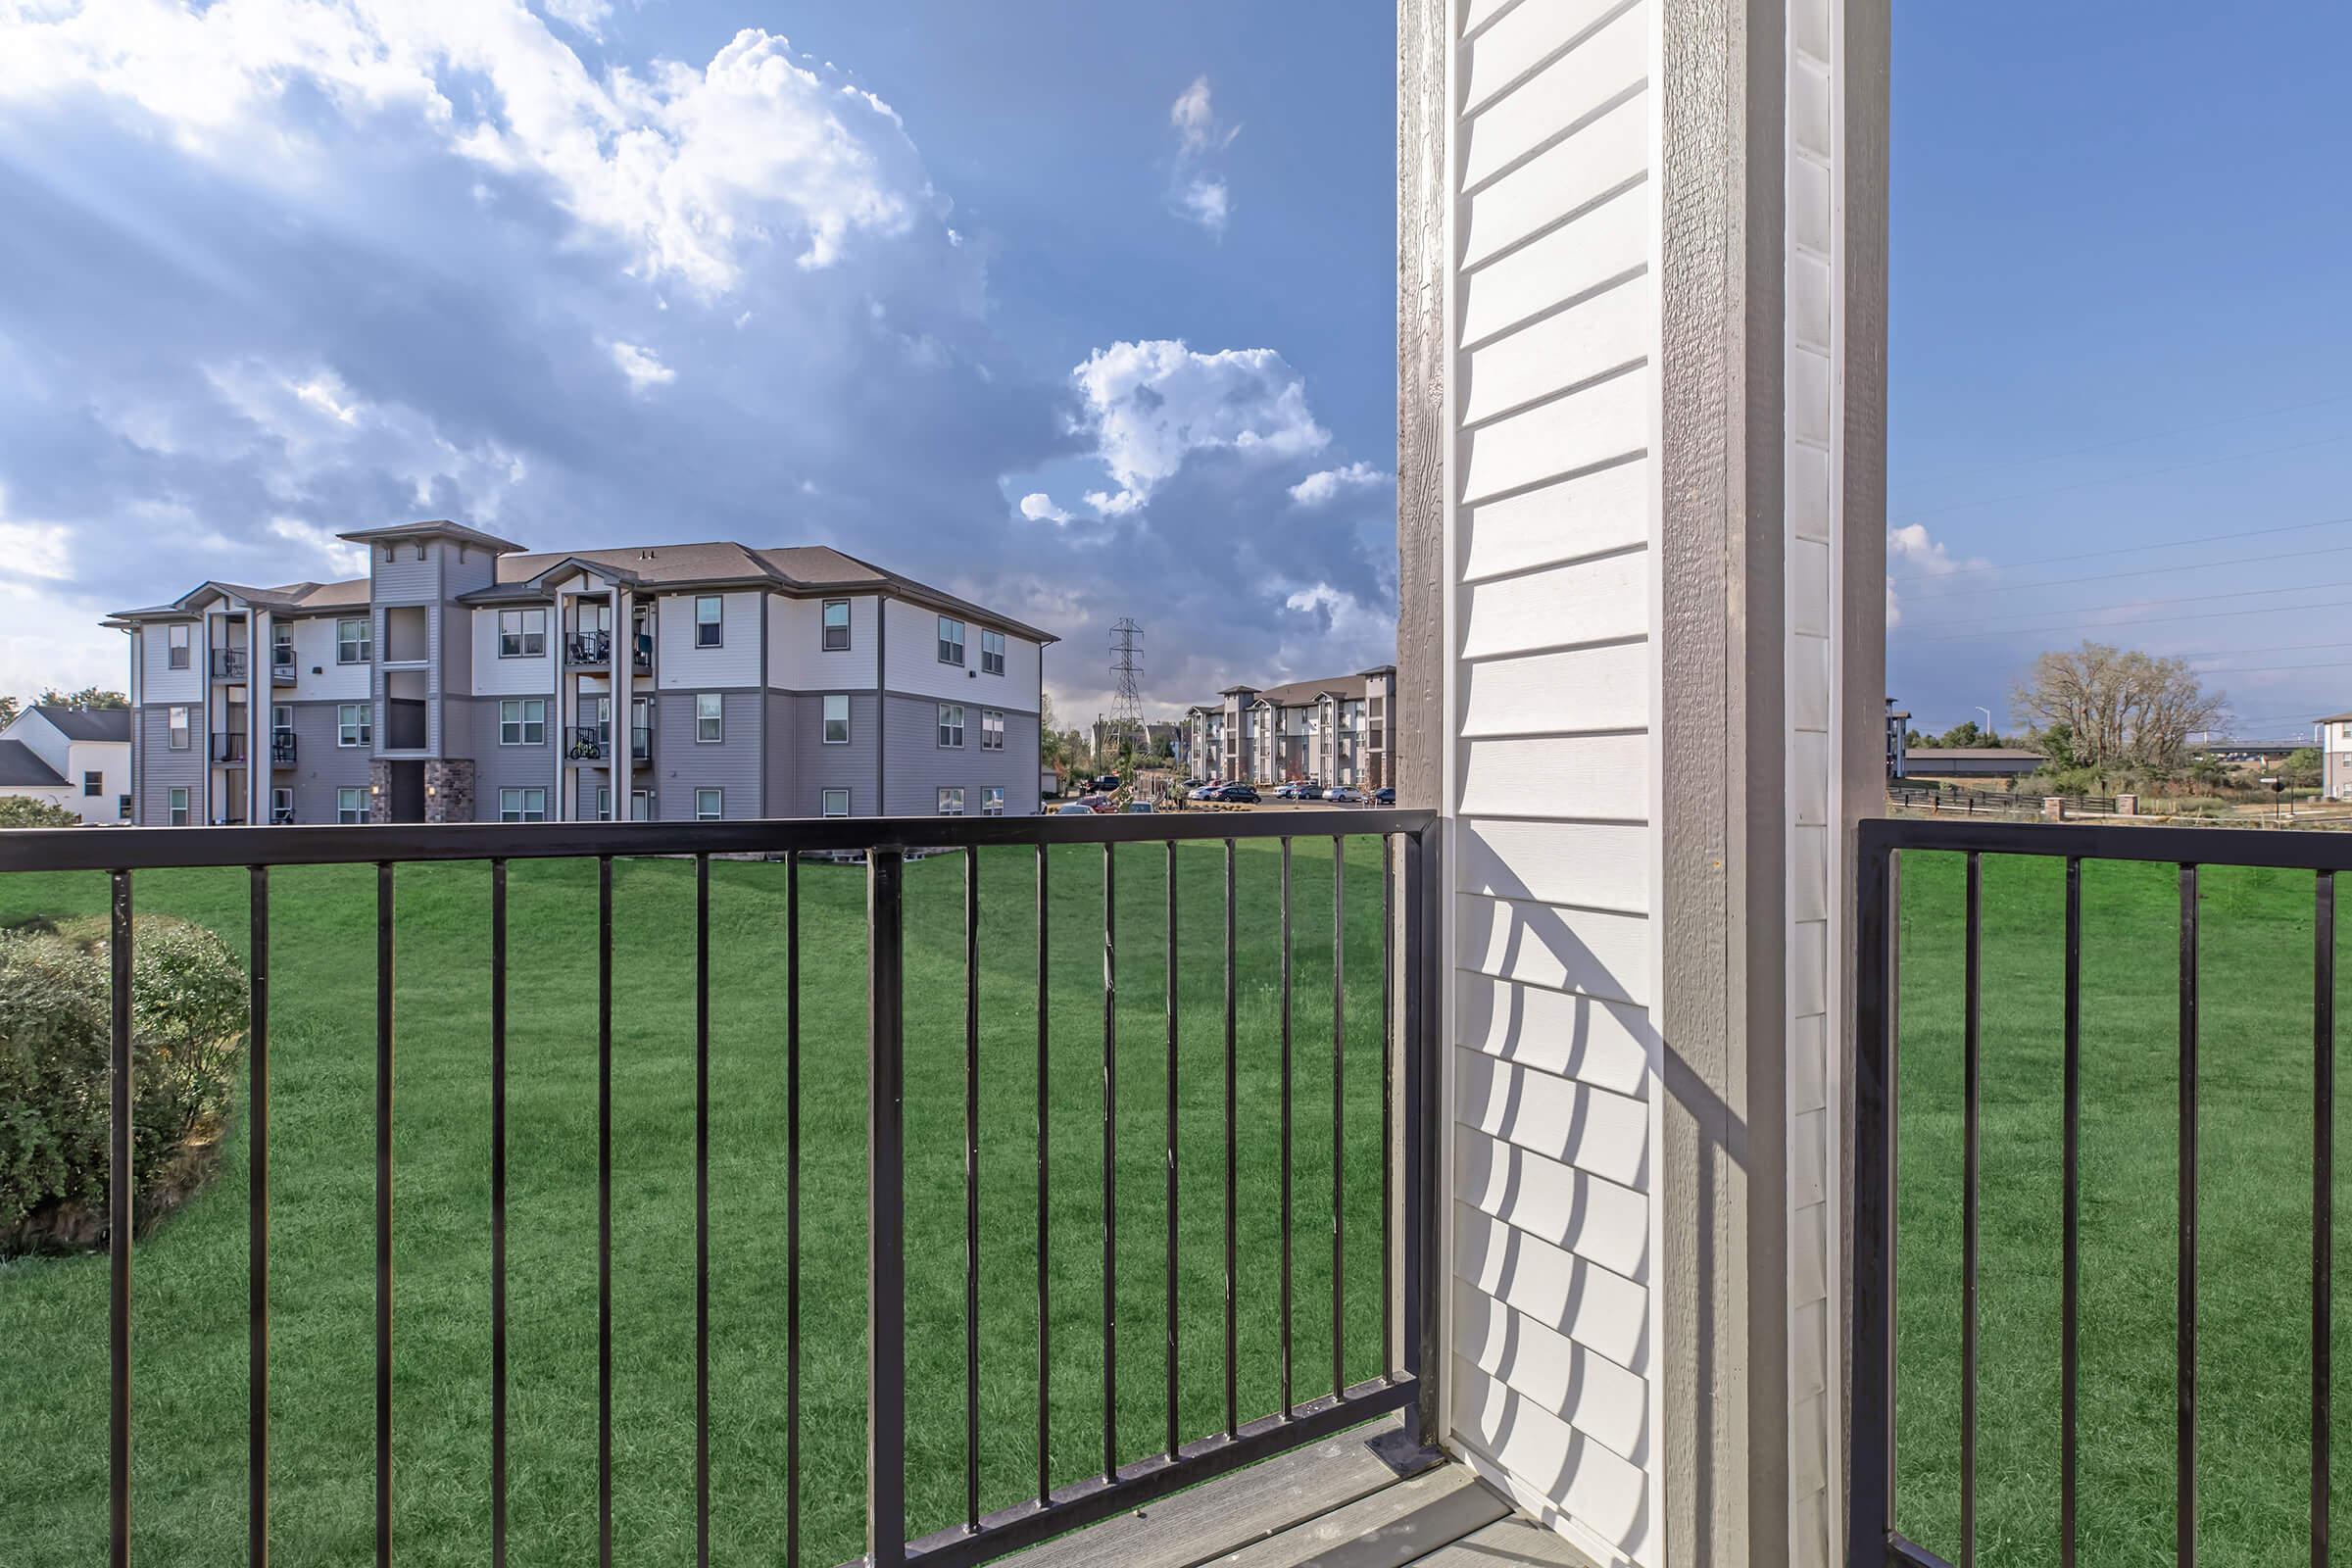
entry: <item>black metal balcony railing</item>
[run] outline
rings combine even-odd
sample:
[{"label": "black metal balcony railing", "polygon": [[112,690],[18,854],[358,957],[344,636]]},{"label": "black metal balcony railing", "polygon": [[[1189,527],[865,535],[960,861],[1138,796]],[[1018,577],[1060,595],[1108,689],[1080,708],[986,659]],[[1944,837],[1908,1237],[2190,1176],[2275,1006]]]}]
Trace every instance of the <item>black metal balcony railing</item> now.
[{"label": "black metal balcony railing", "polygon": [[567,633],[565,640],[565,662],[569,665],[604,665],[612,662],[612,633],[605,631]]},{"label": "black metal balcony railing", "polygon": [[[788,888],[785,1046],[791,1106],[784,1203],[787,1234],[800,1236],[800,856],[861,853],[867,864],[867,1565],[967,1568],[1390,1413],[1415,1444],[1436,1430],[1440,1180],[1436,819],[1425,810],[1382,817],[1383,1149],[1401,1127],[1401,1160],[1382,1162],[1382,1337],[1386,1373],[1342,1387],[1343,1227],[1333,1227],[1334,1387],[1298,1399],[1291,1374],[1293,1223],[1282,1210],[1282,1410],[1243,1420],[1237,1401],[1238,1204],[1228,1174],[1224,1233],[1223,1421],[1218,1431],[1187,1442],[1177,1413],[1182,1357],[1172,1329],[1166,1341],[1165,1427],[1159,1452],[1123,1455],[1117,1448],[1117,1125],[1106,1094],[1102,1137],[1102,1407],[1107,1434],[1101,1468],[1061,1488],[1047,1469],[1052,1405],[1046,1328],[1040,1327],[1036,1497],[983,1517],[977,1506],[982,1371],[975,1329],[966,1337],[965,1517],[961,1524],[908,1541],[904,863],[910,847],[963,854],[966,1323],[977,1323],[981,888],[982,848],[1035,848],[1038,1123],[1050,1107],[1047,900],[1049,845],[1099,844],[1102,850],[1102,929],[1076,937],[1103,953],[1102,1070],[1114,1092],[1118,1042],[1114,848],[1160,844],[1171,869],[1164,925],[1169,1029],[1166,1293],[1174,1323],[1177,1300],[1177,879],[1180,840],[1223,845],[1224,1124],[1231,1172],[1238,1115],[1235,841],[1281,839],[1283,929],[1290,930],[1292,840],[1361,834],[1363,818],[1339,812],[1284,815],[903,818],[638,824],[314,826],[143,834],[0,832],[0,871],[101,870],[112,877],[110,1560],[128,1565],[132,1497],[132,896],[135,876],[180,867],[249,867],[250,1105],[248,1518],[254,1560],[267,1556],[271,1408],[269,1358],[270,869],[278,865],[371,864],[376,867],[375,1288],[375,1488],[378,1551],[387,1549],[393,1512],[392,1295],[395,871],[403,864],[488,859],[491,1393],[488,1483],[493,1555],[503,1561],[508,1520],[507,1289],[508,864],[513,859],[594,858],[598,864],[598,965],[609,976],[613,943],[613,865],[617,857],[692,857],[696,870],[696,1289],[708,1300],[710,1211],[710,857],[783,856]],[[612,1322],[612,991],[602,987],[599,1007],[599,1340],[610,1345]],[[710,1495],[709,1317],[695,1325],[697,1544],[708,1546]],[[785,1321],[794,1326],[784,1483],[797,1498],[802,1479],[798,1412],[801,1273],[797,1245],[787,1265]],[[612,1364],[600,1356],[598,1441],[600,1539],[612,1525]],[[1334,1194],[1346,1192],[1340,946],[1334,913]],[[1284,1190],[1292,1152],[1291,948],[1281,964]],[[1051,1187],[1045,1149],[1038,1152],[1038,1323],[1050,1324],[1045,1257]],[[800,1561],[799,1510],[789,1524],[787,1560]]]},{"label": "black metal balcony railing", "polygon": [[270,760],[273,766],[290,766],[295,764],[297,753],[296,735],[292,730],[278,729],[271,732],[270,743]]},{"label": "black metal balcony railing", "polygon": [[243,762],[247,757],[247,736],[241,732],[217,733],[211,736],[210,756],[214,762],[228,763]]},{"label": "black metal balcony railing", "polygon": [[632,762],[645,763],[652,760],[653,734],[652,726],[632,726],[630,733],[630,750]]},{"label": "black metal balcony railing", "polygon": [[244,680],[249,673],[249,658],[246,650],[230,648],[211,650],[211,667],[213,678],[220,680]]},{"label": "black metal balcony railing", "polygon": [[603,760],[608,755],[611,746],[608,736],[596,725],[566,727],[564,757],[572,760]]},{"label": "black metal balcony railing", "polygon": [[2197,1561],[2198,1500],[2200,1086],[2199,870],[2214,867],[2313,873],[2312,1137],[2309,1494],[2312,1562],[2328,1561],[2333,1199],[2333,1059],[2336,982],[2335,878],[2352,867],[2352,842],[2331,833],[2255,833],[2241,829],[2100,826],[1949,818],[1866,820],[1858,826],[1854,1107],[1853,1373],[1847,1460],[1850,1489],[1846,1560],[1856,1568],[1947,1568],[1947,1558],[1908,1540],[1896,1529],[1896,1233],[1897,935],[1903,926],[1897,854],[1936,851],[1963,855],[1960,1053],[1961,1146],[1958,1545],[1950,1561],[1977,1561],[1981,1141],[1983,856],[2064,861],[2059,1277],[2059,1561],[2077,1562],[2082,1289],[2082,869],[2084,861],[2161,863],[2178,867],[2176,1286],[2174,1511],[2178,1561]]},{"label": "black metal balcony railing", "polygon": [[277,808],[272,809],[270,818],[271,825],[276,826],[292,825],[296,820],[296,813],[292,808]]},{"label": "black metal balcony railing", "polygon": [[649,633],[632,639],[631,661],[634,673],[645,674],[651,672],[653,665],[653,639]]}]

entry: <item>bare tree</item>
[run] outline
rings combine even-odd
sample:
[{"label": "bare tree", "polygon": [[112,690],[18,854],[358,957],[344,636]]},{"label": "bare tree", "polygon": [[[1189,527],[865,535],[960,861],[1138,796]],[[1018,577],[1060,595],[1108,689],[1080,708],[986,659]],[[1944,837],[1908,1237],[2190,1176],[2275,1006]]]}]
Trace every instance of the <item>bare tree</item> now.
[{"label": "bare tree", "polygon": [[2180,766],[2190,734],[2214,728],[2227,709],[2224,694],[2206,691],[2185,661],[2086,642],[2077,650],[2042,653],[2013,692],[2014,705],[2034,718],[2039,730],[2065,725],[2078,762],[2102,769],[2132,767],[2167,770]]}]

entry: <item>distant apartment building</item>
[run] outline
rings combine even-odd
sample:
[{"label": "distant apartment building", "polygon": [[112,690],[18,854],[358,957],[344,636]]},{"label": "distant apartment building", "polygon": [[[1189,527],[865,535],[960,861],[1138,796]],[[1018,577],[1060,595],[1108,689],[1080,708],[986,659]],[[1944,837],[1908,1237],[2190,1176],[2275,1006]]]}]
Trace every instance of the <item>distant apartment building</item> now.
[{"label": "distant apartment building", "polygon": [[1038,810],[1043,631],[825,547],[756,549],[724,542],[536,554],[460,523],[429,521],[343,533],[370,562],[367,578],[258,588],[208,580],[172,603],[121,612],[107,622],[130,634],[130,813],[140,824],[750,819],[779,817],[1029,813]]},{"label": "distant apartment building", "polygon": [[24,710],[0,732],[0,796],[29,797],[77,813],[85,825],[128,820],[133,812],[130,789],[131,714],[127,710],[81,710],[53,705],[36,705]]},{"label": "distant apartment building", "polygon": [[1184,752],[1190,769],[1199,776],[1263,785],[1298,780],[1373,789],[1394,785],[1392,725],[1396,686],[1396,666],[1385,665],[1354,674],[1258,688],[1243,685],[1224,689],[1217,704],[1195,706],[1187,710]]}]

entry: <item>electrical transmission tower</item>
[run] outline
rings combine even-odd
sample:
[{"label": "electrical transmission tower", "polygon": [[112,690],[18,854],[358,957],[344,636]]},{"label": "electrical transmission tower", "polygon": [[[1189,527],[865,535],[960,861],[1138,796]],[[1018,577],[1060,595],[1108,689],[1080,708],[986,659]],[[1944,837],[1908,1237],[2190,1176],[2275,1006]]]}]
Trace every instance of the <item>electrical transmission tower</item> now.
[{"label": "electrical transmission tower", "polygon": [[1147,749],[1141,683],[1144,666],[1144,629],[1130,617],[1121,617],[1110,630],[1110,670],[1115,682],[1114,706],[1110,716],[1109,742],[1114,753],[1123,741],[1132,743],[1139,753]]}]

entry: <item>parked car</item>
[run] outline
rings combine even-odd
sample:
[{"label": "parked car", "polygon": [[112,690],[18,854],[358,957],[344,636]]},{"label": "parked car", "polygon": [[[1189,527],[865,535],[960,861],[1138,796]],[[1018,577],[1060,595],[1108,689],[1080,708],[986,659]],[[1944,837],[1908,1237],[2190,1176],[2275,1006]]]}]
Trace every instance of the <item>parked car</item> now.
[{"label": "parked car", "polygon": [[1067,802],[1056,807],[1053,814],[1094,814],[1093,808],[1079,802]]},{"label": "parked car", "polygon": [[1193,789],[1189,793],[1189,799],[1197,801],[1209,801],[1218,798],[1222,786],[1211,784],[1205,784]]},{"label": "parked car", "polygon": [[1240,804],[1257,804],[1260,800],[1259,794],[1253,787],[1244,784],[1229,784],[1217,789],[1212,798],[1222,802]]},{"label": "parked car", "polygon": [[1326,802],[1344,804],[1362,804],[1365,799],[1363,793],[1349,786],[1333,786],[1323,792],[1323,798]]},{"label": "parked car", "polygon": [[1092,788],[1098,791],[1106,792],[1115,791],[1120,785],[1121,781],[1118,775],[1111,773],[1105,773],[1093,780]]},{"label": "parked car", "polygon": [[1392,807],[1396,804],[1396,790],[1392,787],[1383,787],[1373,792],[1372,799],[1375,804]]},{"label": "parked car", "polygon": [[1152,814],[1154,810],[1152,804],[1147,801],[1129,801],[1124,811],[1129,814]]}]

